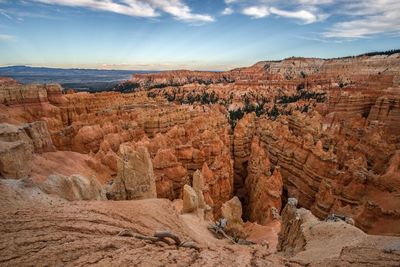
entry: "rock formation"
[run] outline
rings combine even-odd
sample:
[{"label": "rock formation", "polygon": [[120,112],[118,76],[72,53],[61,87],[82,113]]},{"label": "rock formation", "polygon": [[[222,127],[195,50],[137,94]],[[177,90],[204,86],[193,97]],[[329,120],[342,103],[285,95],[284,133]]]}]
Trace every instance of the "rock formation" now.
[{"label": "rock formation", "polygon": [[179,86],[192,83],[202,83],[207,84],[216,83],[233,82],[232,76],[228,73],[215,73],[196,71],[187,71],[184,70],[180,71],[170,71],[152,74],[150,75],[146,74],[144,75],[138,74],[134,74],[130,82],[138,84],[142,87],[162,87],[174,85],[175,86]]},{"label": "rock formation", "polygon": [[271,164],[267,155],[266,149],[262,149],[259,138],[255,137],[252,142],[251,147],[251,153],[247,169],[247,176],[245,182],[245,187],[247,192],[248,200],[246,210],[249,220],[264,225],[276,218],[279,214],[281,207],[281,198],[283,185],[279,167],[276,167],[271,173]]},{"label": "rock formation", "polygon": [[52,142],[52,140],[49,132],[48,129],[46,121],[37,121],[23,125],[24,130],[28,136],[32,141],[35,153],[52,152],[56,150]]},{"label": "rock formation", "polygon": [[[139,86],[135,92],[122,94],[115,91],[91,94],[69,92],[65,95],[60,85],[24,85],[10,79],[0,79],[0,123],[7,123],[18,128],[13,138],[1,138],[1,160],[0,169],[2,177],[20,178],[32,175],[35,179],[44,180],[52,173],[49,163],[60,168],[69,155],[79,160],[79,172],[86,165],[101,183],[114,182],[108,196],[118,199],[136,198],[136,193],[128,197],[126,186],[121,183],[121,150],[127,142],[133,147],[147,147],[153,175],[157,197],[181,200],[185,184],[194,184],[193,175],[199,169],[204,179],[203,193],[204,203],[212,209],[215,218],[221,217],[221,206],[236,194],[243,203],[244,218],[264,224],[272,220],[288,197],[296,197],[302,207],[309,208],[320,220],[332,213],[353,217],[357,226],[370,233],[398,233],[399,209],[397,195],[399,190],[396,165],[399,148],[399,69],[400,55],[396,53],[391,55],[366,56],[325,60],[321,59],[291,58],[280,61],[263,61],[252,66],[219,73],[180,71],[133,75],[131,82]],[[62,173],[68,177],[74,174],[69,169]],[[134,182],[129,190],[136,192],[137,186]],[[32,159],[36,164],[32,173]],[[280,176],[284,186],[280,190]],[[256,209],[264,211],[255,214]],[[130,166],[133,173],[136,167]]]},{"label": "rock formation", "polygon": [[[385,257],[385,245],[381,246],[385,238],[377,236],[369,236],[357,228],[346,222],[341,220],[324,222],[317,219],[310,211],[303,208],[297,209],[296,205],[289,202],[282,212],[282,229],[279,236],[278,250],[290,257],[291,260],[300,264],[311,263],[311,266],[331,266],[344,264],[346,262],[363,265],[368,262],[385,265],[392,266],[396,260],[397,255]],[[361,250],[362,246],[366,250],[375,251],[371,254],[363,254],[362,260],[358,259],[357,250]],[[377,259],[377,254],[380,254],[384,263]],[[375,248],[370,246],[374,244]]]},{"label": "rock formation", "polygon": [[[40,265],[62,265],[66,262],[71,264],[124,265],[156,264],[171,265],[178,263],[183,265],[226,266],[269,266],[305,265],[314,266],[343,266],[350,265],[397,266],[399,261],[399,237],[369,236],[345,222],[319,222],[304,210],[300,212],[299,220],[303,226],[296,229],[303,232],[307,245],[296,254],[290,254],[288,245],[281,254],[271,253],[264,245],[256,244],[250,246],[230,244],[218,239],[207,233],[206,225],[190,222],[184,216],[177,214],[170,200],[160,199],[150,199],[118,202],[114,201],[77,201],[72,203],[34,190],[19,181],[1,179],[0,184],[0,212],[2,216],[0,231],[0,244],[5,248],[0,251],[0,257],[3,265],[19,266]],[[196,240],[199,249],[156,244],[129,236],[118,235],[127,228],[133,235],[150,236],[159,229],[169,229],[185,240]],[[294,219],[293,213],[285,213],[283,224]],[[296,237],[287,236],[291,241]],[[288,231],[294,235],[297,231]],[[27,234],[31,241],[27,243]],[[42,249],[36,251],[37,246]],[[294,228],[300,225],[295,223]]]},{"label": "rock formation", "polygon": [[198,217],[202,219],[207,219],[211,220],[213,218],[212,214],[212,210],[210,206],[205,203],[204,194],[203,195],[204,181],[203,176],[199,170],[196,170],[193,175],[193,187],[186,184],[183,188],[183,202],[182,213],[197,213]]},{"label": "rock formation", "polygon": [[196,192],[191,186],[187,185],[185,185],[183,189],[183,205],[182,212],[185,213],[189,213],[197,211],[197,210],[199,207],[199,201],[198,196]]},{"label": "rock formation", "polygon": [[[202,265],[343,266],[348,264],[398,266],[398,238],[367,235],[372,234],[398,235],[400,231],[400,136],[400,54],[365,56],[329,60],[301,58],[259,62],[252,66],[219,73],[180,71],[133,75],[130,82],[137,89],[130,93],[109,92],[89,93],[64,92],[60,85],[23,85],[11,79],[0,78],[0,190],[2,222],[0,262],[6,265],[90,264],[111,265],[110,259],[117,265],[161,264]],[[184,211],[218,220],[225,217],[230,235],[241,238],[246,237],[249,228],[253,235],[275,236],[282,222],[279,248],[281,255],[272,254],[273,248],[265,246],[237,246],[215,239],[207,229],[207,222],[189,214],[178,214],[180,202]],[[159,227],[168,227],[186,239],[190,237],[203,246],[194,251],[190,248],[175,249],[168,245],[168,257],[165,247],[117,236],[124,228],[147,236]],[[126,201],[104,201],[104,190],[109,199]],[[339,219],[351,218],[352,225]],[[286,207],[279,216],[281,206],[287,202]],[[334,220],[320,221],[327,218],[339,218]],[[26,242],[26,234],[33,237]]]},{"label": "rock formation", "polygon": [[22,127],[20,127],[8,124],[2,123],[0,126],[0,172],[1,176],[5,178],[9,178],[18,179],[26,177],[30,174],[32,166],[33,153],[34,147],[32,141],[28,136]]},{"label": "rock formation", "polygon": [[239,192],[236,193],[240,196],[244,194],[240,190],[245,188],[244,186],[245,182],[244,179],[247,175],[247,168],[249,157],[251,153],[251,144],[255,129],[255,113],[250,113],[252,114],[247,114],[244,118],[240,120],[236,126],[234,133],[234,154],[235,164],[234,162],[235,170],[235,188],[238,188]]},{"label": "rock formation", "polygon": [[198,203],[199,207],[204,209],[206,206],[206,204],[204,198],[203,191],[204,185],[204,181],[203,176],[199,170],[196,170],[193,175],[193,180],[192,185],[193,183],[193,188],[195,192],[198,197]]},{"label": "rock formation", "polygon": [[244,223],[242,219],[242,205],[238,197],[236,197],[236,196],[231,199],[223,204],[222,207],[222,217],[227,220],[226,221],[226,232],[232,236],[238,237],[241,238],[246,238],[245,234],[243,226],[244,226]]},{"label": "rock formation", "polygon": [[139,146],[135,149],[127,145],[120,145],[120,157],[118,160],[118,173],[116,179],[114,180],[107,193],[107,197],[111,199],[120,200],[155,198],[157,197],[154,173],[153,172],[153,166],[147,148],[143,146]]},{"label": "rock formation", "polygon": [[38,184],[38,187],[44,192],[51,195],[56,195],[62,198],[70,201],[79,200],[106,200],[105,195],[99,182],[95,178],[91,177],[86,177],[79,175],[73,175],[68,177],[60,175],[51,175],[43,182]]}]

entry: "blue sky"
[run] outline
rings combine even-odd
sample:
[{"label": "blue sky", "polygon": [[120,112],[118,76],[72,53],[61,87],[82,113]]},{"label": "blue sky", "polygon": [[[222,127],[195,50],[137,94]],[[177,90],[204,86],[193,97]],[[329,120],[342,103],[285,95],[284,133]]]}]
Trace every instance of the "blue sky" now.
[{"label": "blue sky", "polygon": [[179,69],[224,70],[253,64],[258,61],[270,59],[280,59],[292,56],[317,57],[329,58],[356,54],[373,51],[400,48],[400,0],[394,0],[233,0],[0,0],[0,65],[25,65],[59,67],[158,70]]}]

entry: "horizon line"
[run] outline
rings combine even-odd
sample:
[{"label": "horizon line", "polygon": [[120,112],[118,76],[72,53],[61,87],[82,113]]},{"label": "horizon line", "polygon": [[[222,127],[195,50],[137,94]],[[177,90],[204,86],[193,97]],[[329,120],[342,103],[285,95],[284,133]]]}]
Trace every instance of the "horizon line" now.
[{"label": "horizon line", "polygon": [[[261,60],[257,61],[251,65],[235,67],[233,68],[222,70],[223,69],[217,70],[201,69],[189,68],[163,69],[137,69],[139,68],[129,69],[101,68],[69,67],[61,67],[45,65],[27,64],[0,64],[0,68],[15,67],[43,68],[52,69],[78,70],[86,70],[109,71],[131,71],[152,72],[175,71],[188,71],[211,72],[223,72],[233,70],[239,68],[251,66],[261,62],[279,62],[290,59],[311,59],[330,60],[351,58],[358,57],[366,56],[383,55],[389,55],[400,53],[400,49],[389,49],[391,50],[366,52],[361,54],[355,55],[351,55],[339,57],[329,57],[331,58],[315,57],[293,56],[280,59],[270,59]],[[118,65],[114,63],[108,65]],[[130,64],[124,63],[125,66]]]}]

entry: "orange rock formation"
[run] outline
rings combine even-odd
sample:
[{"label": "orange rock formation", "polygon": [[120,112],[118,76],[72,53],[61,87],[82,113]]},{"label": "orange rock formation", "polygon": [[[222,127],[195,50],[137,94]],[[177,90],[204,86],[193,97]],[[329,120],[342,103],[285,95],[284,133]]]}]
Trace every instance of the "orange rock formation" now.
[{"label": "orange rock formation", "polygon": [[[38,180],[44,180],[52,171],[44,165],[59,166],[65,177],[73,176],[72,170],[57,161],[68,156],[76,158],[80,170],[87,169],[83,175],[95,175],[102,184],[114,182],[114,186],[121,178],[121,163],[125,159],[120,147],[144,147],[148,152],[149,177],[154,177],[157,197],[173,200],[182,198],[184,185],[193,185],[193,174],[200,169],[204,181],[203,194],[205,202],[217,217],[221,216],[221,205],[237,194],[244,205],[244,218],[262,224],[267,224],[276,218],[287,197],[296,197],[302,207],[308,208],[321,219],[333,212],[353,217],[357,226],[371,233],[399,233],[400,208],[398,198],[399,186],[398,167],[400,119],[400,54],[387,56],[360,57],[329,60],[294,58],[273,62],[260,62],[250,67],[220,73],[180,71],[135,75],[130,82],[141,85],[137,92],[122,94],[117,92],[64,94],[59,85],[23,85],[5,77],[0,80],[0,155],[0,172],[3,178],[19,178],[31,176]],[[118,196],[126,186],[114,190]]]}]

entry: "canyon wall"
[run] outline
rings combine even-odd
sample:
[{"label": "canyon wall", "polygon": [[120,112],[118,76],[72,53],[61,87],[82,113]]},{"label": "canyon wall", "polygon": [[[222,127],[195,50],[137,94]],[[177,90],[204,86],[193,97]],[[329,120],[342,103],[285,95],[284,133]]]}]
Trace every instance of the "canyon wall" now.
[{"label": "canyon wall", "polygon": [[[307,114],[296,112],[289,116],[281,116],[278,120],[260,119],[255,120],[253,115],[253,122],[256,126],[255,130],[251,127],[243,134],[242,121],[247,125],[253,125],[247,121],[251,117],[247,116],[240,121],[234,131],[240,131],[235,135],[235,169],[239,177],[244,178],[245,185],[254,183],[254,172],[257,182],[261,183],[265,176],[256,173],[266,172],[268,177],[271,173],[270,169],[279,167],[279,172],[283,180],[284,193],[289,197],[297,197],[300,206],[310,209],[315,215],[322,219],[333,213],[351,216],[355,221],[357,226],[370,233],[396,233],[400,230],[396,224],[400,218],[400,207],[398,199],[399,185],[399,146],[391,136],[383,122],[379,124],[372,123],[368,125],[368,120],[360,116],[353,119],[348,119],[346,123],[333,124],[330,128],[323,130],[323,118],[316,112]],[[242,180],[238,184],[238,195],[253,197],[260,200],[264,197],[258,191],[262,187],[261,192],[266,196],[274,188],[277,180],[269,178],[270,182],[263,186],[250,188],[241,186]],[[255,211],[249,203],[249,214]],[[250,215],[249,220],[263,221],[259,218],[255,219]],[[258,163],[258,168],[254,167],[254,160]],[[275,197],[269,196],[267,201],[271,201]],[[244,200],[245,206],[248,200]],[[275,205],[278,209],[281,205]]]},{"label": "canyon wall", "polygon": [[[1,171],[3,177],[20,177],[29,176],[31,172],[30,164],[33,155],[53,151],[70,151],[89,155],[93,160],[91,166],[100,172],[105,168],[110,175],[104,182],[110,182],[115,177],[117,181],[124,176],[121,165],[125,154],[121,152],[122,144],[146,147],[153,166],[157,197],[173,199],[181,198],[183,185],[192,183],[192,175],[197,170],[202,171],[206,181],[206,187],[204,191],[206,201],[213,209],[216,215],[220,214],[220,208],[223,203],[231,198],[233,189],[233,161],[231,155],[231,139],[229,135],[229,125],[224,114],[216,107],[186,106],[179,107],[161,99],[156,101],[147,97],[145,93],[129,94],[123,95],[119,93],[101,93],[97,94],[81,93],[63,95],[60,87],[47,85],[23,85],[8,81],[0,87],[1,95],[1,109],[5,111],[1,121],[2,128],[1,139],[4,143],[2,150],[4,165]],[[116,186],[117,190],[111,189],[109,196],[116,195],[115,199],[131,199],[136,197],[120,186]],[[23,129],[6,123],[25,125]],[[18,160],[18,153],[25,158],[24,162]],[[8,155],[13,158],[13,164],[9,165]],[[15,138],[8,138],[10,130]]]},{"label": "canyon wall", "polygon": [[307,87],[326,87],[323,89],[331,89],[340,84],[343,86],[356,88],[359,90],[367,90],[371,89],[378,90],[385,89],[392,86],[400,86],[400,80],[399,53],[389,55],[365,56],[347,58],[331,59],[301,58],[292,57],[279,61],[262,61],[257,63],[252,66],[244,68],[239,68],[223,72],[172,71],[149,74],[133,74],[131,82],[139,84],[146,87],[163,86],[181,85],[193,83],[202,83],[204,84],[229,82],[239,86],[251,86],[278,87],[287,89],[294,88],[301,84]]}]

